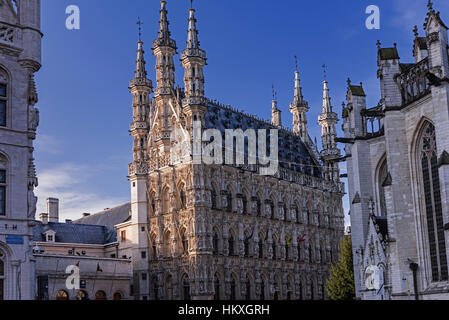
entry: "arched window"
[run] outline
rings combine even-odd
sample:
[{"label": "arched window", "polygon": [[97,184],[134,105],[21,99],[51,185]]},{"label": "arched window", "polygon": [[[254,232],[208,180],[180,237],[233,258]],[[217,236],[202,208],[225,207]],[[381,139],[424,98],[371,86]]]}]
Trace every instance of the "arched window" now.
[{"label": "arched window", "polygon": [[163,241],[164,254],[166,257],[170,257],[172,252],[171,244],[171,233],[168,231],[167,231],[164,236]]},{"label": "arched window", "polygon": [[234,237],[232,232],[230,232],[230,235],[228,240],[229,252],[229,256],[233,256],[235,254],[234,245],[235,247],[235,242]]},{"label": "arched window", "polygon": [[432,281],[444,281],[448,280],[448,271],[442,209],[439,174],[438,165],[435,128],[430,122],[426,122],[423,128],[419,142],[418,155],[418,163],[420,167],[421,175],[420,186],[424,196],[424,203],[426,215],[430,260],[432,276]]},{"label": "arched window", "polygon": [[156,241],[153,237],[151,244],[152,245],[151,256],[152,259],[155,260],[157,259],[157,248]]},{"label": "arched window", "polygon": [[173,298],[173,285],[172,276],[170,275],[168,275],[166,279],[166,283],[165,287],[166,291],[166,300],[172,300]]},{"label": "arched window", "polygon": [[5,257],[2,251],[0,251],[0,301],[4,300],[5,276]]},{"label": "arched window", "polygon": [[[1,167],[0,168],[0,216],[6,216],[6,192],[7,186],[6,169]],[[0,165],[2,164],[1,160],[2,160],[0,157]]]},{"label": "arched window", "polygon": [[249,257],[249,241],[248,236],[246,236],[244,242],[244,255],[245,257]]},{"label": "arched window", "polygon": [[248,214],[247,209],[247,200],[246,196],[243,196],[242,200],[243,208],[243,213],[244,215]]},{"label": "arched window", "polygon": [[218,233],[216,230],[217,229],[214,229],[213,234],[213,253],[214,255],[218,255],[219,242],[219,238]]},{"label": "arched window", "polygon": [[303,289],[302,282],[300,282],[299,285],[299,300],[303,300]]},{"label": "arched window", "polygon": [[105,292],[100,290],[101,291],[97,291],[95,295],[95,300],[107,300],[106,294]]},{"label": "arched window", "polygon": [[163,192],[163,212],[164,214],[168,214],[169,212],[169,206],[170,208],[169,199],[169,189],[167,188],[165,188]]},{"label": "arched window", "polygon": [[217,201],[217,194],[214,188],[212,186],[211,195],[212,209],[216,209],[218,208]]},{"label": "arched window", "polygon": [[114,292],[113,299],[114,300],[122,300],[122,296],[121,293],[117,292],[115,294]]},{"label": "arched window", "polygon": [[260,299],[262,301],[266,300],[265,299],[265,283],[264,279],[262,279],[261,284]]},{"label": "arched window", "polygon": [[7,81],[6,76],[6,75],[0,68],[0,126],[2,127],[6,127],[7,125],[7,106],[8,98],[7,89],[8,89],[6,81]]},{"label": "arched window", "polygon": [[259,245],[258,243],[259,249],[259,258],[262,259],[264,258],[264,256],[263,243],[262,236],[260,236],[259,239]]},{"label": "arched window", "polygon": [[284,210],[282,219],[285,221],[287,221],[287,207],[284,203],[283,210]]},{"label": "arched window", "polygon": [[288,260],[290,259],[290,251],[289,253],[290,248],[288,247],[290,247],[288,243],[288,241],[286,241],[285,248],[285,259]]},{"label": "arched window", "polygon": [[183,253],[184,255],[188,254],[189,246],[188,240],[186,235],[186,231],[184,230],[183,229],[181,238],[182,244]]},{"label": "arched window", "polygon": [[228,212],[232,212],[232,195],[231,191],[228,191],[227,196],[227,210]]},{"label": "arched window", "polygon": [[314,300],[315,299],[314,286],[313,280],[310,285],[310,296],[311,300]]},{"label": "arched window", "polygon": [[231,290],[230,300],[236,300],[236,282],[233,276],[231,282],[230,286]]},{"label": "arched window", "polygon": [[220,300],[220,282],[218,274],[215,274],[214,279],[214,300]]},{"label": "arched window", "polygon": [[381,216],[386,216],[387,214],[386,204],[385,193],[383,185],[386,180],[388,175],[388,171],[387,160],[384,160],[379,170],[378,187],[379,193],[380,213]]},{"label": "arched window", "polygon": [[56,295],[56,300],[69,300],[69,296],[67,292],[64,290],[59,290]]},{"label": "arched window", "polygon": [[313,263],[314,262],[313,255],[313,247],[312,243],[309,243],[309,249],[308,247],[309,257],[309,263]]},{"label": "arched window", "polygon": [[273,260],[276,260],[277,258],[277,254],[276,250],[277,252],[276,247],[277,247],[276,244],[276,239],[273,239],[272,247],[273,255]]},{"label": "arched window", "polygon": [[159,289],[158,280],[156,276],[153,276],[151,282],[151,291],[153,300],[159,300]]},{"label": "arched window", "polygon": [[183,288],[182,293],[183,291],[183,300],[187,300],[186,301],[190,300],[190,285],[189,280],[187,276],[186,275],[183,279],[182,284]]},{"label": "arched window", "polygon": [[186,194],[184,188],[185,188],[183,184],[180,189],[180,194],[181,208],[184,209],[186,208]]},{"label": "arched window", "polygon": [[77,293],[77,299],[82,300],[89,300],[89,296],[87,292],[83,290],[79,290]]},{"label": "arched window", "polygon": [[261,216],[261,202],[259,198],[258,197],[256,201],[257,211],[257,216]]},{"label": "arched window", "polygon": [[294,210],[295,214],[296,222],[299,223],[301,222],[299,212],[298,206],[297,208],[296,206]]},{"label": "arched window", "polygon": [[154,198],[154,193],[151,198],[151,207],[152,213],[151,211],[152,216],[155,216],[156,214],[156,202]]},{"label": "arched window", "polygon": [[246,293],[245,300],[251,300],[251,283],[249,278],[247,275],[245,284],[246,286]]},{"label": "arched window", "polygon": [[275,208],[273,203],[270,203],[270,215],[271,219],[275,219]]}]

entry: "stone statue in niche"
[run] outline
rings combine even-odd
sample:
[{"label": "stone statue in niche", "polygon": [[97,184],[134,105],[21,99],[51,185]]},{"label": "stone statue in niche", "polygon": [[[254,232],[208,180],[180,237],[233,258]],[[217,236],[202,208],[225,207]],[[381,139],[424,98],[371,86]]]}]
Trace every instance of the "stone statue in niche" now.
[{"label": "stone statue in niche", "polygon": [[28,218],[31,219],[35,219],[35,216],[37,208],[37,202],[38,198],[35,195],[33,189],[29,189],[28,192]]},{"label": "stone statue in niche", "polygon": [[29,106],[29,119],[28,128],[33,131],[37,131],[36,130],[39,125],[39,121],[40,119],[39,114],[39,110],[36,108],[32,106]]}]

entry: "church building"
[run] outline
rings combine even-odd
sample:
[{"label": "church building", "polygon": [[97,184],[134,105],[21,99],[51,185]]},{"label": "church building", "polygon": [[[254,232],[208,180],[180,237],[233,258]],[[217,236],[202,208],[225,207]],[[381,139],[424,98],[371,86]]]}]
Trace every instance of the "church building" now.
[{"label": "church building", "polygon": [[344,137],[336,141],[346,143],[346,156],[349,184],[351,227],[353,245],[355,280],[357,298],[367,300],[380,299],[406,300],[449,299],[448,259],[449,237],[449,151],[449,87],[448,28],[430,1],[422,37],[416,25],[413,46],[414,61],[410,63],[401,62],[396,44],[386,49],[378,41],[378,77],[380,82],[381,98],[377,106],[372,107],[366,106],[366,96],[362,85],[355,85],[348,81],[347,104],[343,106]]}]

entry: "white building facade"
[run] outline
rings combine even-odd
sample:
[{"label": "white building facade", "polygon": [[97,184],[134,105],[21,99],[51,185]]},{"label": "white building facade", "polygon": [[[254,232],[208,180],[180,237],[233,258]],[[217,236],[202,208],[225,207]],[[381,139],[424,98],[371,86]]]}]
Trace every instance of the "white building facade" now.
[{"label": "white building facade", "polygon": [[39,120],[39,113],[35,106],[38,100],[34,81],[34,74],[41,66],[40,0],[1,0],[0,5],[0,299],[34,299],[34,273],[35,263],[31,249],[32,230],[34,225],[37,199],[33,191],[37,184],[33,155],[33,144]]}]

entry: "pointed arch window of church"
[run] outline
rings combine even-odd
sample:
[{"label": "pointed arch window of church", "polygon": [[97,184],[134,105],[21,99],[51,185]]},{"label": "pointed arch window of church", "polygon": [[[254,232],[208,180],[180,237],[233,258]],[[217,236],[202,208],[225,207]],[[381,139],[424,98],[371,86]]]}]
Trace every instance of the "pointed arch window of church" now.
[{"label": "pointed arch window of church", "polygon": [[264,279],[262,279],[261,284],[260,296],[260,300],[263,301],[265,300],[265,283]]},{"label": "pointed arch window of church", "polygon": [[217,207],[217,194],[214,188],[212,186],[211,195],[212,209],[217,209],[218,205]]},{"label": "pointed arch window of church", "polygon": [[256,200],[257,212],[257,216],[261,216],[261,202],[259,198]]},{"label": "pointed arch window of church", "polygon": [[169,212],[169,192],[168,188],[166,188],[163,193],[163,210],[164,214],[168,214]]},{"label": "pointed arch window of church", "polygon": [[232,277],[231,283],[230,285],[231,291],[230,300],[236,300],[236,282],[234,278]]},{"label": "pointed arch window of church", "polygon": [[228,191],[227,196],[227,210],[228,212],[232,212],[232,195],[231,191]]},{"label": "pointed arch window of church", "polygon": [[429,121],[424,124],[419,143],[419,147],[418,162],[420,166],[422,181],[420,181],[424,195],[424,204],[426,215],[427,228],[432,281],[448,281],[448,271],[444,230],[442,208],[440,185],[438,166],[435,128]]},{"label": "pointed arch window of church", "polygon": [[152,242],[152,249],[151,256],[153,260],[156,260],[157,258],[157,247],[155,239],[153,239]]},{"label": "pointed arch window of church", "polygon": [[233,234],[231,233],[229,238],[228,240],[229,252],[229,256],[234,256],[235,252],[234,248],[235,244],[235,242]]},{"label": "pointed arch window of church", "polygon": [[4,290],[5,284],[4,286],[5,280],[5,259],[4,255],[2,251],[0,251],[0,301],[4,300]]},{"label": "pointed arch window of church", "polygon": [[183,290],[183,300],[189,301],[191,299],[190,296],[190,287],[189,278],[186,276],[185,276],[182,282]]},{"label": "pointed arch window of church", "polygon": [[379,170],[379,181],[378,186],[379,190],[380,206],[380,215],[382,216],[386,216],[387,214],[386,204],[385,193],[383,185],[388,175],[388,171],[387,160],[384,160]]},{"label": "pointed arch window of church", "polygon": [[243,196],[242,201],[243,209],[243,213],[245,216],[248,212],[247,211],[247,200],[246,196]]},{"label": "pointed arch window of church", "polygon": [[7,124],[7,98],[8,100],[7,93],[7,85],[5,84],[0,83],[0,126],[1,126],[5,127]]},{"label": "pointed arch window of church", "polygon": [[276,246],[277,248],[275,240],[273,240],[272,246],[273,256],[272,254],[273,258],[271,259],[276,260],[277,258],[277,254],[276,250],[277,252]]},{"label": "pointed arch window of church", "polygon": [[261,259],[265,258],[264,257],[263,242],[262,237],[261,235],[259,241],[258,247],[259,245],[259,258]]},{"label": "pointed arch window of church", "polygon": [[189,245],[188,242],[188,238],[187,240],[185,229],[182,233],[182,241],[183,253],[184,255],[188,254]]},{"label": "pointed arch window of church", "polygon": [[185,209],[186,207],[186,194],[184,188],[185,188],[183,184],[180,189],[180,195],[181,205],[182,209]]},{"label": "pointed arch window of church", "polygon": [[6,187],[7,189],[6,180],[6,170],[1,169],[0,172],[0,216],[5,216],[6,214]]},{"label": "pointed arch window of church", "polygon": [[219,241],[218,233],[214,228],[213,239],[213,253],[214,255],[218,255]]},{"label": "pointed arch window of church", "polygon": [[249,257],[249,241],[248,237],[245,237],[244,244],[244,255],[245,257]]},{"label": "pointed arch window of church", "polygon": [[249,278],[247,275],[245,286],[246,284],[246,293],[245,300],[251,300],[251,283]]},{"label": "pointed arch window of church", "polygon": [[216,274],[215,273],[214,280],[214,300],[220,300],[220,283],[219,276]]}]

